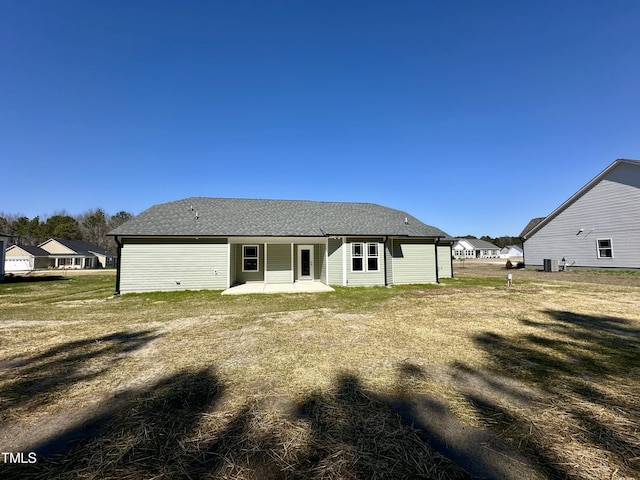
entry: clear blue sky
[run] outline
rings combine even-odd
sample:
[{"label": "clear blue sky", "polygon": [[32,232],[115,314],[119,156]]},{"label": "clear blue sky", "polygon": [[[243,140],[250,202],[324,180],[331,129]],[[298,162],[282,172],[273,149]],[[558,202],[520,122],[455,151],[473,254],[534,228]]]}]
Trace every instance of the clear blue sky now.
[{"label": "clear blue sky", "polygon": [[74,215],[99,206],[112,214],[124,209],[136,214],[155,204],[191,196],[270,198],[373,202],[404,210],[452,235],[517,235],[532,217],[545,216],[617,158],[640,158],[640,0],[513,1],[441,0],[378,1],[320,0],[201,1],[127,0],[0,0],[0,158],[2,162],[0,212],[43,217],[64,209]]}]

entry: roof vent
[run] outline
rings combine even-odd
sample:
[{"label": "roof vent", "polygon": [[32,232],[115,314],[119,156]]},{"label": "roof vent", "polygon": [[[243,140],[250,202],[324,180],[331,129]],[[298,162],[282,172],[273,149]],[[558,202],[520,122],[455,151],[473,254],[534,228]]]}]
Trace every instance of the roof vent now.
[{"label": "roof vent", "polygon": [[405,225],[409,225],[409,222],[408,217],[405,217],[404,223]]}]

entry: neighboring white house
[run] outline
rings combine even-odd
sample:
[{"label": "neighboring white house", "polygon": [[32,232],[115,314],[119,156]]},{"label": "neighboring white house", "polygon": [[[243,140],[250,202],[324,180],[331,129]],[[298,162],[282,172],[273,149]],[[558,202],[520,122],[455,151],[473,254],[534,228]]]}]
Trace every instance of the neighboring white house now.
[{"label": "neighboring white house", "polygon": [[523,251],[521,247],[516,245],[507,245],[500,250],[500,258],[506,259],[513,258],[518,258],[523,257]]},{"label": "neighboring white house", "polygon": [[554,260],[571,267],[640,269],[640,161],[620,159],[615,161],[546,217],[532,220],[519,236],[523,239],[524,260],[526,267],[542,267],[545,259]]},{"label": "neighboring white house", "polygon": [[12,245],[7,250],[4,264],[6,272],[18,273],[19,272],[30,272],[34,270],[48,268],[50,264],[49,252],[36,246],[26,246]]},{"label": "neighboring white house", "polygon": [[0,233],[0,281],[4,280],[5,268],[5,258],[6,250],[9,240],[11,237],[9,234]]},{"label": "neighboring white house", "polygon": [[470,258],[500,258],[500,248],[492,243],[479,239],[470,239],[462,238],[460,239],[456,239],[452,249],[453,257],[457,259]]}]

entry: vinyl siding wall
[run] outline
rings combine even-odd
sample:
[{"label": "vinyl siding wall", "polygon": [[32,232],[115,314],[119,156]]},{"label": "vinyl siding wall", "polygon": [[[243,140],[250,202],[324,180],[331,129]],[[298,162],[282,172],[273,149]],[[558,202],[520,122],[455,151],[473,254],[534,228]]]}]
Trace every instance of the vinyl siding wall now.
[{"label": "vinyl siding wall", "polygon": [[290,244],[274,244],[270,245],[267,245],[267,262],[266,283],[291,283],[292,277],[291,246]]},{"label": "vinyl siding wall", "polygon": [[452,265],[451,259],[452,253],[451,247],[448,245],[440,245],[437,247],[438,255],[438,274],[439,278],[451,278],[453,273],[451,265]]},{"label": "vinyl siding wall", "polygon": [[[640,168],[629,164],[620,164],[591,189],[524,242],[524,254],[526,266],[542,266],[544,258],[560,260],[564,257],[569,267],[624,268],[640,268]],[[598,239],[611,239],[613,248],[613,258],[598,258]]]},{"label": "vinyl siding wall", "polygon": [[[380,238],[348,238],[346,247],[347,251],[346,259],[347,263],[347,286],[362,286],[385,285],[384,270],[384,263],[385,259],[384,252],[384,245]],[[378,271],[366,272],[352,272],[352,243],[378,243]]]},{"label": "vinyl siding wall", "polygon": [[328,284],[341,286],[343,283],[343,243],[341,239],[328,238],[328,265],[329,273]]},{"label": "vinyl siding wall", "polygon": [[316,244],[314,250],[315,261],[314,268],[315,274],[314,278],[319,280],[324,283],[326,283],[326,246],[323,244]]},{"label": "vinyl siding wall", "polygon": [[392,245],[391,249],[392,255],[393,282],[397,284],[426,283],[432,283],[436,282],[435,251],[434,243],[427,243],[423,240],[401,239],[392,239]]},{"label": "vinyl siding wall", "polygon": [[121,293],[134,292],[213,289],[223,289],[227,287],[227,246],[224,239],[219,239],[197,242],[182,242],[173,240],[161,241],[139,241],[127,239],[123,244],[121,251],[121,270],[120,289]]},{"label": "vinyl siding wall", "polygon": [[[247,243],[242,245],[236,245],[234,261],[235,265],[236,283],[240,284],[250,282],[264,282],[264,256],[265,252],[263,243]],[[258,272],[243,272],[243,245],[257,245],[259,250],[258,259]]]}]

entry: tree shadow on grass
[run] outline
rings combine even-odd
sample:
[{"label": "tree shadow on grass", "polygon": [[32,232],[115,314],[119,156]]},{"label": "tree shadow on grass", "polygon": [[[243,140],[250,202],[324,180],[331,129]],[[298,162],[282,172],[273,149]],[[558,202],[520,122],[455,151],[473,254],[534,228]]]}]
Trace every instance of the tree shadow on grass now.
[{"label": "tree shadow on grass", "polygon": [[[507,478],[486,464],[472,466],[480,457],[456,457],[454,450],[433,426],[433,417],[452,417],[442,402],[409,396],[403,385],[410,377],[422,374],[421,368],[406,364],[406,372],[399,374],[397,394],[382,394],[363,387],[358,377],[350,373],[343,373],[327,391],[311,393],[295,402],[288,399],[281,404],[262,399],[250,399],[244,405],[225,410],[219,405],[224,388],[217,376],[208,369],[181,372],[144,389],[132,390],[109,401],[102,410],[87,420],[30,449],[38,455],[38,463],[33,465],[0,465],[0,475],[9,479],[31,477],[50,479],[84,478],[119,479],[177,478],[190,480],[215,478],[258,479],[427,479]],[[462,427],[459,433],[470,442],[484,442],[488,439]],[[460,429],[460,424],[447,423],[445,427]],[[525,478],[514,474],[511,478]]]},{"label": "tree shadow on grass", "polygon": [[135,332],[118,332],[98,337],[79,340],[58,345],[47,350],[40,354],[29,357],[21,357],[5,360],[0,365],[0,379],[2,383],[0,390],[0,408],[5,412],[11,408],[33,410],[52,401],[52,398],[79,382],[88,382],[100,376],[109,369],[135,351],[143,347],[158,336],[150,330]]},{"label": "tree shadow on grass", "polygon": [[189,469],[191,479],[218,478],[297,479],[425,479],[430,478],[453,479],[468,479],[469,475],[427,445],[417,430],[408,425],[394,410],[387,398],[363,388],[355,375],[347,373],[339,377],[331,390],[324,393],[311,393],[300,401],[276,410],[262,404],[253,403],[240,410],[221,433],[207,443],[202,456],[207,459],[205,468],[194,474],[203,465],[192,465]]},{"label": "tree shadow on grass", "polygon": [[42,282],[61,281],[65,281],[71,278],[60,275],[22,275],[6,274],[4,279],[1,283],[7,284],[26,283],[37,283]]},{"label": "tree shadow on grass", "polygon": [[189,441],[201,420],[203,413],[209,411],[220,396],[221,386],[215,374],[206,369],[195,371],[182,372],[160,381],[146,389],[131,390],[113,398],[103,406],[100,412],[46,441],[31,447],[29,451],[37,453],[38,462],[31,465],[8,464],[0,465],[0,475],[4,478],[18,479],[35,477],[48,479],[83,478],[117,479],[124,478],[142,479],[155,478],[189,478],[185,467],[191,463],[190,458],[199,453],[198,448],[193,448]]},{"label": "tree shadow on grass", "polygon": [[[507,336],[488,332],[477,336],[476,343],[491,357],[493,367],[487,372],[476,372],[465,365],[457,365],[461,374],[483,377],[507,378],[538,389],[547,397],[540,409],[546,413],[537,417],[535,424],[507,405],[467,392],[466,396],[469,403],[490,428],[510,440],[519,450],[542,466],[547,475],[554,478],[571,478],[579,476],[627,475],[631,477],[640,476],[640,443],[637,438],[637,414],[640,409],[640,398],[637,393],[640,370],[640,330],[635,323],[627,319],[548,310],[543,312],[550,319],[546,321],[522,320],[530,332]],[[581,457],[598,459],[588,464],[577,460]],[[598,464],[607,464],[603,470],[598,470]],[[530,333],[532,328],[539,331]]]}]

